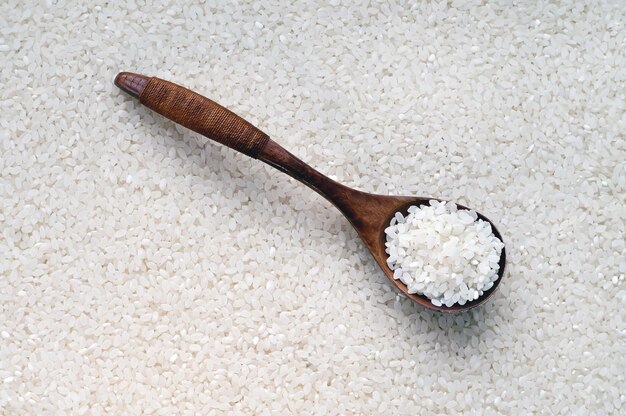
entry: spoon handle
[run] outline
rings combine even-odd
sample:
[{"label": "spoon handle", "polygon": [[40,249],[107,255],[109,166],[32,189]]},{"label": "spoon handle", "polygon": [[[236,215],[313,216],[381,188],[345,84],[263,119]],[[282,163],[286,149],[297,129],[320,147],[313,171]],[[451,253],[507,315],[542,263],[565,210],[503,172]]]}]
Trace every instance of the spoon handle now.
[{"label": "spoon handle", "polygon": [[332,180],[314,169],[287,151],[263,132],[242,118],[211,100],[186,88],[165,80],[126,72],[122,72],[115,78],[115,85],[136,98],[144,105],[169,119],[211,139],[254,158],[259,159],[305,184],[326,198],[346,214],[352,213],[353,198],[363,195],[363,193],[347,187]]},{"label": "spoon handle", "polygon": [[184,87],[156,77],[148,78],[134,74],[122,73],[116,79],[116,84],[129,83],[137,85],[139,80],[143,80],[144,84],[138,95],[139,100],[142,104],[173,121],[222,144],[232,148],[254,158],[269,140],[269,136],[245,120],[215,102]]}]

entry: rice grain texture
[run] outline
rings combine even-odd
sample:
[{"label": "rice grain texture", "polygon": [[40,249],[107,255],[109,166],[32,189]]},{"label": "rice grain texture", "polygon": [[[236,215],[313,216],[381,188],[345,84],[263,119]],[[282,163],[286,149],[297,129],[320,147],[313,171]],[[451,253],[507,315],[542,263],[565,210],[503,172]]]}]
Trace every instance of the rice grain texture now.
[{"label": "rice grain texture", "polygon": [[504,244],[493,233],[489,223],[478,218],[474,210],[459,210],[454,203],[431,200],[428,205],[412,206],[408,208],[406,217],[399,212],[392,218],[390,226],[385,229],[386,240],[387,264],[393,271],[393,277],[406,285],[409,293],[423,295],[430,299],[433,305],[450,307],[455,304],[463,305],[469,301],[476,300],[492,287],[498,278],[499,262]]},{"label": "rice grain texture", "polygon": [[[626,260],[624,240],[626,179],[625,2],[612,0],[395,2],[285,1],[234,2],[2,0],[0,8],[0,415],[446,415],[623,415],[626,411]],[[111,84],[116,74],[123,70],[157,76],[187,86],[245,117],[302,159],[345,184],[369,192],[437,197],[471,207],[491,218],[507,238],[507,276],[492,300],[469,313],[449,317],[427,311],[398,295],[341,214],[318,195],[275,170],[177,126],[146,109]]]}]

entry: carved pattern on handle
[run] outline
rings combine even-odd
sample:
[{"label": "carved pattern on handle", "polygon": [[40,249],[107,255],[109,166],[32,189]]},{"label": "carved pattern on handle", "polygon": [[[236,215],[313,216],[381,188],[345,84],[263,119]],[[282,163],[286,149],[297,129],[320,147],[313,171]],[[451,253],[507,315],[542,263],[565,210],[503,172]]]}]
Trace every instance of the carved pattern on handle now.
[{"label": "carved pattern on handle", "polygon": [[259,153],[268,142],[269,136],[242,118],[211,100],[181,86],[158,78],[152,77],[139,96],[140,102],[144,105],[174,121],[192,130],[220,143],[239,151],[255,159]]}]

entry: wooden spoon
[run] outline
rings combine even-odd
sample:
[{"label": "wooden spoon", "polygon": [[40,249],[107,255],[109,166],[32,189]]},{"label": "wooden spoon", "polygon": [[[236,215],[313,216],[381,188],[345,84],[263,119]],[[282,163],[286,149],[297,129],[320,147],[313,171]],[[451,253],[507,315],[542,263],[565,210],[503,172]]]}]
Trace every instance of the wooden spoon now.
[{"label": "wooden spoon", "polygon": [[[504,248],[501,253],[498,279],[494,285],[479,298],[462,306],[457,304],[450,307],[433,305],[428,298],[417,294],[409,294],[406,286],[400,281],[393,278],[393,271],[386,265],[385,238],[384,231],[397,211],[406,214],[407,209],[412,205],[428,204],[433,198],[406,196],[375,195],[355,190],[330,179],[317,171],[287,151],[261,131],[243,119],[209,99],[176,84],[154,77],[149,77],[122,71],[115,79],[115,85],[140,101],[143,105],[184,126],[209,138],[268,164],[296,179],[313,189],[337,207],[351,223],[389,280],[402,292],[413,301],[429,309],[449,313],[461,312],[482,304],[494,293],[504,274],[506,259]],[[501,235],[491,221],[479,213],[479,218],[490,223],[494,234],[502,241]],[[458,205],[462,209],[469,208]]]}]

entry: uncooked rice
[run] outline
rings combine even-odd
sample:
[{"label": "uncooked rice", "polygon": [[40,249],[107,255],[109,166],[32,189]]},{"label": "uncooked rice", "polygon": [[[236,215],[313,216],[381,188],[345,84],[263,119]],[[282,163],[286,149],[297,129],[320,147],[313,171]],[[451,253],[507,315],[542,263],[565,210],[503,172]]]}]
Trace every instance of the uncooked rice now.
[{"label": "uncooked rice", "polygon": [[[623,415],[626,410],[626,260],[624,239],[626,179],[626,34],[623,0],[393,2],[283,1],[233,2],[2,0],[0,10],[0,414],[5,415],[458,415]],[[111,84],[116,74],[123,70],[158,76],[202,93],[245,117],[303,160],[351,187],[382,194],[432,196],[472,207],[492,220],[507,240],[507,275],[492,299],[468,313],[450,316],[427,310],[397,294],[342,214],[311,190],[271,168],[181,128],[146,109]]]},{"label": "uncooked rice", "polygon": [[408,293],[424,295],[436,306],[464,305],[469,301],[476,300],[492,287],[498,276],[500,256],[504,245],[500,239],[493,234],[490,223],[479,218],[474,210],[459,210],[454,202],[431,200],[428,205],[410,206],[405,217],[400,211],[394,215],[389,226],[385,229],[386,241],[387,263],[393,271],[393,277],[407,286]]}]

